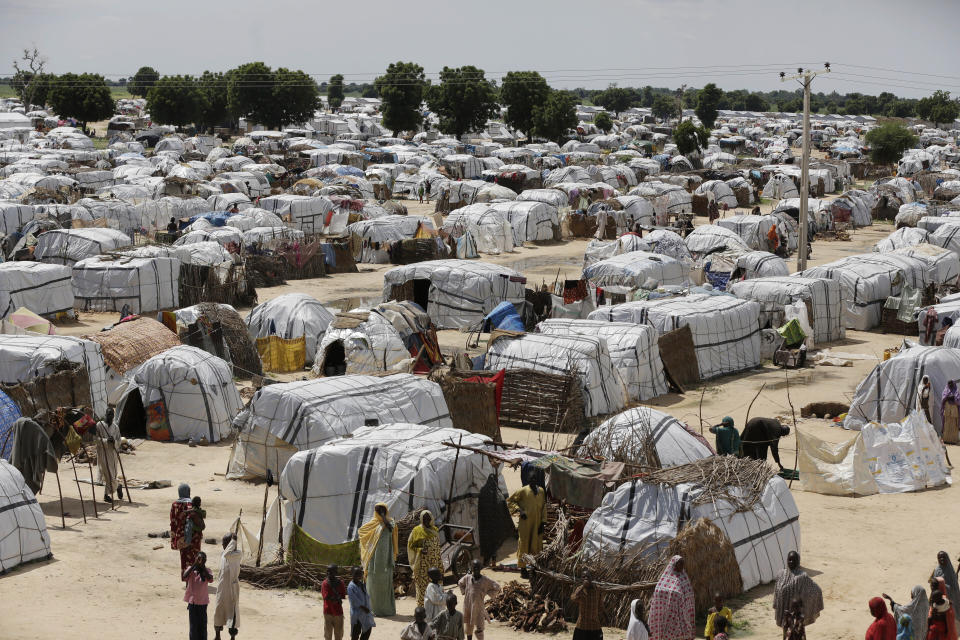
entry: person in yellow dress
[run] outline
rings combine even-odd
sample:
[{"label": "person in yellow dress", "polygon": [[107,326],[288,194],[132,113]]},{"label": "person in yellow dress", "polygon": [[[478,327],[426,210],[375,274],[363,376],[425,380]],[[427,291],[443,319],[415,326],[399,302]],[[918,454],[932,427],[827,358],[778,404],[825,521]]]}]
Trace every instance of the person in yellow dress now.
[{"label": "person in yellow dress", "polygon": [[439,532],[434,523],[431,511],[423,510],[420,519],[421,523],[412,530],[407,542],[408,560],[412,569],[418,607],[423,606],[426,588],[430,582],[428,574],[429,569],[433,567],[441,568],[442,564],[440,551]]},{"label": "person in yellow dress", "polygon": [[524,554],[536,555],[543,549],[543,535],[546,516],[546,506],[545,489],[535,481],[516,490],[508,499],[507,503],[511,513],[519,517],[519,540],[517,556],[522,578],[528,577]]},{"label": "person in yellow dress", "polygon": [[372,612],[375,616],[392,616],[396,614],[393,581],[394,568],[398,550],[398,529],[393,519],[389,517],[387,504],[377,503],[374,509],[374,518],[360,526],[359,533],[361,563],[365,573],[367,588],[370,596]]}]

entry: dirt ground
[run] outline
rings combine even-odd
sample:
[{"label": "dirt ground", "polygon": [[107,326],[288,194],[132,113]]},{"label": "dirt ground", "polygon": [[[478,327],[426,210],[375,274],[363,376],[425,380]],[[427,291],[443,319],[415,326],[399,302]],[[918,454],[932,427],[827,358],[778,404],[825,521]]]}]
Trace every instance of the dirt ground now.
[{"label": "dirt ground", "polygon": [[[86,504],[87,523],[83,522],[72,468],[63,466],[59,475],[64,495],[66,529],[61,527],[55,479],[49,475],[40,499],[52,540],[54,560],[23,567],[0,579],[0,638],[48,638],[65,635],[76,638],[183,637],[188,629],[177,555],[166,541],[147,536],[168,528],[168,512],[179,482],[187,482],[203,499],[208,515],[207,536],[220,536],[242,508],[247,525],[259,523],[264,486],[224,479],[230,444],[191,448],[185,445],[148,442],[122,459],[129,481],[170,480],[172,488],[134,491],[132,506],[125,502],[113,511],[99,501],[100,518],[93,518],[90,484],[80,483]],[[866,601],[884,591],[903,601],[913,585],[923,583],[934,565],[936,552],[944,546],[943,533],[960,524],[960,512],[949,508],[952,487],[918,493],[851,499],[806,493],[793,488],[801,515],[803,565],[824,589],[826,610],[809,632],[811,638],[849,638],[863,633],[871,620]],[[710,424],[729,414],[742,427],[748,404],[763,384],[767,386],[754,405],[750,415],[790,416],[790,399],[796,409],[812,401],[834,400],[848,402],[858,382],[876,363],[885,348],[899,344],[899,336],[849,331],[845,341],[831,346],[834,350],[867,355],[848,368],[812,367],[788,374],[771,366],[715,380],[682,395],[670,394],[650,402],[695,426],[700,423],[700,394],[704,392],[702,418]],[[241,638],[321,637],[323,607],[317,593],[305,591],[256,590],[241,584]],[[390,265],[362,265],[360,273],[306,281],[260,291],[261,301],[292,291],[307,292],[333,307],[346,308],[379,298],[383,273]],[[521,249],[511,253],[482,259],[518,269],[534,283],[579,275],[585,240]],[[755,588],[733,602],[737,637],[780,638],[771,614],[772,585]],[[892,229],[888,224],[854,232],[850,242],[816,242],[813,264],[868,250]],[[396,638],[412,618],[413,600],[399,599],[396,618],[378,619],[373,638]],[[822,420],[798,420],[800,430],[837,442],[850,435]],[[116,320],[116,314],[84,314],[80,322],[62,332],[81,336]],[[539,433],[505,429],[504,440],[539,444]],[[510,627],[493,622],[487,630],[487,640],[503,640],[517,636]],[[440,337],[445,350],[464,347],[467,335],[447,330]],[[788,467],[796,454],[793,433],[779,448]],[[219,548],[205,544],[213,567],[218,564]],[[518,579],[517,573],[490,573],[501,582]],[[504,472],[511,490],[519,484],[518,473]],[[923,526],[930,513],[940,513],[935,527]],[[623,630],[606,629],[607,638],[624,638]],[[960,448],[950,447],[954,459],[960,460]]]}]

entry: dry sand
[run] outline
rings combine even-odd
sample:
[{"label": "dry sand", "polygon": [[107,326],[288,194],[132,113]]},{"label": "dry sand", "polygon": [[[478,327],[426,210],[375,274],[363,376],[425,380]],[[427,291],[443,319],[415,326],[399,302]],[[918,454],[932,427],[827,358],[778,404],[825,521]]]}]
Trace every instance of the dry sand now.
[{"label": "dry sand", "polygon": [[[187,620],[178,573],[179,558],[166,541],[146,536],[168,528],[168,511],[178,483],[187,482],[203,499],[208,515],[207,536],[220,536],[242,508],[247,524],[259,523],[264,486],[224,480],[230,445],[200,447],[148,442],[122,460],[129,480],[171,480],[171,489],[133,491],[134,503],[108,512],[102,502],[100,518],[93,518],[89,484],[82,484],[89,522],[83,523],[72,470],[65,466],[60,473],[67,513],[67,528],[61,530],[55,480],[50,475],[40,499],[52,539],[54,560],[25,566],[0,579],[0,638],[169,638],[186,636]],[[913,585],[923,583],[934,565],[936,552],[944,546],[942,531],[950,531],[960,518],[949,506],[952,487],[919,493],[851,499],[806,493],[793,488],[801,515],[803,565],[823,588],[827,610],[809,632],[812,638],[849,638],[862,634],[870,621],[866,601],[884,591],[903,601]],[[316,593],[304,591],[257,590],[241,585],[242,636],[248,638],[321,637],[323,607]],[[856,384],[872,368],[886,347],[898,345],[899,336],[851,331],[835,349],[870,355],[847,368],[813,367],[789,374],[790,394],[794,407],[821,400],[849,401]],[[729,414],[742,426],[749,400],[766,384],[750,415],[789,415],[786,373],[769,366],[706,383],[702,418],[710,424]],[[347,307],[380,296],[383,266],[362,265],[361,273],[293,283],[259,292],[261,301],[291,291],[303,291],[335,306]],[[520,249],[511,254],[482,258],[524,271],[532,283],[578,274],[586,241]],[[772,586],[756,588],[731,603],[738,626],[735,637],[780,638],[771,614]],[[893,229],[886,224],[855,232],[851,242],[816,242],[814,264],[865,251]],[[681,395],[666,395],[651,403],[697,426],[702,386]],[[412,619],[413,600],[400,598],[396,618],[378,619],[373,638],[398,638],[403,626]],[[64,332],[80,336],[115,320],[116,314],[84,314],[80,323],[65,328]],[[798,428],[836,442],[849,434],[821,420],[801,420]],[[489,640],[503,640],[517,635],[512,628],[493,622],[486,633]],[[505,429],[504,440],[538,444],[539,434]],[[447,331],[440,336],[444,347],[464,347],[466,334]],[[793,461],[795,442],[792,434],[780,446],[787,466]],[[205,545],[213,567],[217,566],[218,547]],[[518,486],[518,475],[509,470],[505,473],[509,487]],[[490,574],[501,582],[518,578],[514,573]],[[939,513],[936,529],[925,524],[930,513]],[[606,629],[607,638],[624,638],[622,630]],[[960,460],[960,448],[950,447],[954,458]]]}]

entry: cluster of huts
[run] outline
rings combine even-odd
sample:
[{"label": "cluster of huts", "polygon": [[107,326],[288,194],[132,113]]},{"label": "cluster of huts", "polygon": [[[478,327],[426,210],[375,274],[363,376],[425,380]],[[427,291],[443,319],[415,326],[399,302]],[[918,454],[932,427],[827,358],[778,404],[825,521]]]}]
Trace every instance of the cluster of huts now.
[{"label": "cluster of huts", "polygon": [[[923,345],[932,342],[924,319],[960,316],[960,305],[950,297],[960,276],[960,242],[950,221],[959,193],[955,133],[924,134],[925,149],[906,153],[898,177],[883,177],[866,189],[851,189],[868,121],[820,121],[815,139],[832,157],[811,167],[810,230],[828,238],[891,217],[900,227],[871,252],[792,274],[786,260],[798,250],[799,182],[796,118],[725,112],[704,152],[682,157],[665,130],[641,110],[627,110],[607,135],[590,122],[596,110],[581,108],[581,126],[566,144],[517,142],[515,134],[497,124],[466,142],[423,131],[409,139],[391,138],[378,121],[375,103],[354,101],[350,113],[327,115],[282,132],[249,130],[225,146],[219,138],[123,125],[146,119],[137,101],[125,105],[105,149],[78,130],[31,111],[28,126],[0,128],[0,229],[5,237],[0,277],[0,402],[9,398],[9,416],[0,412],[0,439],[17,417],[65,406],[89,405],[99,417],[112,405],[122,435],[176,442],[233,440],[227,477],[242,481],[279,477],[286,534],[309,536],[326,545],[352,544],[377,502],[386,502],[398,520],[427,507],[442,523],[473,528],[477,558],[503,558],[514,533],[505,505],[504,465],[525,461],[544,470],[551,495],[582,511],[584,552],[608,559],[666,546],[699,517],[721,529],[747,589],[773,579],[800,543],[799,511],[783,479],[772,475],[749,503],[709,499],[702,481],[670,486],[631,478],[629,470],[711,464],[716,455],[707,440],[671,416],[640,403],[699,382],[750,370],[797,345],[813,348],[843,339],[846,329],[918,332]],[[917,345],[884,363],[857,390],[847,426],[900,423],[906,442],[927,442],[930,425],[894,407],[925,372],[933,378],[936,398],[960,361],[952,347]],[[356,262],[395,265],[384,272],[381,302],[339,312],[303,292],[266,297],[263,289],[286,281],[356,270]],[[529,244],[572,238],[588,238],[581,277],[536,290],[519,271],[481,259]],[[499,442],[501,427],[533,428],[545,434],[579,434],[575,450],[514,450]],[[40,511],[12,465],[0,461],[0,500],[25,504],[0,514],[27,532],[26,518]],[[120,321],[83,337],[58,336],[54,324],[77,311],[117,311]],[[442,354],[436,332],[449,329],[490,333],[479,354]],[[862,474],[865,453],[881,445],[870,435],[843,468],[857,483],[807,488],[838,493],[871,491]],[[42,526],[20,536],[18,562],[50,555],[49,537]],[[410,216],[404,202],[424,197],[434,210]],[[54,376],[70,378],[70,400],[55,395]],[[1,569],[13,568],[7,537],[0,537]],[[693,227],[694,216],[719,211],[717,223]],[[234,380],[251,381],[257,391],[244,401]],[[775,203],[769,214],[748,213],[763,198]],[[928,471],[912,488],[938,484],[940,476]],[[26,310],[39,317],[27,328],[16,319]],[[303,380],[278,381],[282,373],[302,373]],[[353,489],[330,493],[331,483]]]}]

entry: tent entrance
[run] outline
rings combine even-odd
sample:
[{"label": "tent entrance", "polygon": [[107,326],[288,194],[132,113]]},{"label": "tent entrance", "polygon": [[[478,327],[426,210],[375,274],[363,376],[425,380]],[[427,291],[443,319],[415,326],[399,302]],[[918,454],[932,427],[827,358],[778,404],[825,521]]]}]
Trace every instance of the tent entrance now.
[{"label": "tent entrance", "polygon": [[432,282],[428,279],[413,279],[413,301],[425,311],[426,311],[428,306],[429,290]]},{"label": "tent entrance", "polygon": [[119,429],[122,436],[130,438],[147,438],[147,427],[146,429],[147,418],[146,413],[139,390],[132,390],[124,399],[120,412],[118,423]]},{"label": "tent entrance", "polygon": [[330,377],[333,376],[345,375],[347,367],[345,349],[342,340],[336,340],[328,345],[325,352],[323,363],[324,363],[323,370],[324,376]]}]

